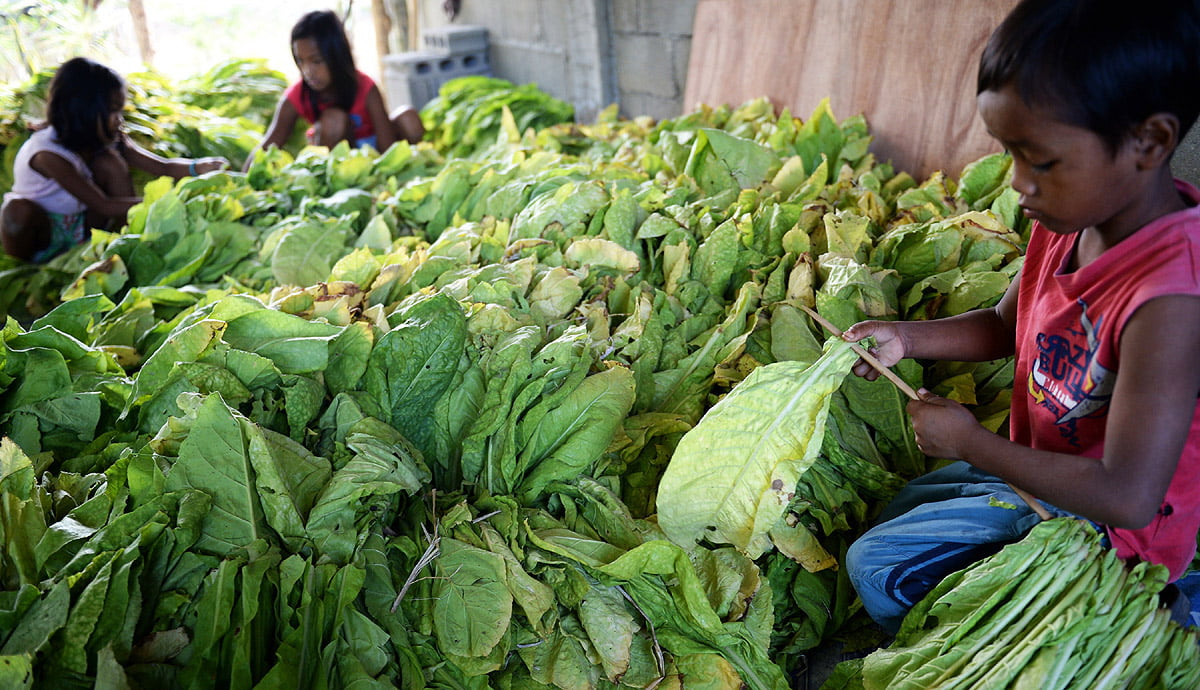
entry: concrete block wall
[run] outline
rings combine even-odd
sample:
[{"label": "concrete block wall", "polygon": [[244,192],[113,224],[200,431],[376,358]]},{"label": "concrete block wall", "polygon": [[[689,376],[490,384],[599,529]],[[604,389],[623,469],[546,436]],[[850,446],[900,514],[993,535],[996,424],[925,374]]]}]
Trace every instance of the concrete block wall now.
[{"label": "concrete block wall", "polygon": [[[697,0],[461,0],[461,10],[454,23],[483,25],[489,29],[489,52],[493,74],[517,83],[537,83],[545,92],[575,105],[577,122],[593,122],[599,110],[616,102],[625,117],[647,116],[662,119],[677,117],[698,105],[683,103],[689,59],[692,49],[692,26]],[[1176,175],[1200,186],[1200,127],[1194,127],[1177,152],[1172,165]],[[444,0],[418,0],[418,27],[443,26],[451,21],[443,10]]]},{"label": "concrete block wall", "polygon": [[612,48],[621,113],[626,116],[648,115],[656,119],[675,118],[696,104],[683,104],[691,45],[692,29],[696,0],[611,0],[609,4]]},{"label": "concrete block wall", "polygon": [[[578,121],[591,122],[602,108],[617,102],[623,117],[647,116],[662,119],[680,116],[690,51],[692,23],[697,0],[507,0],[503,2],[463,0],[455,23],[484,25],[489,28],[490,57],[494,75],[520,83],[533,82],[552,95],[575,103]],[[443,10],[443,0],[421,0],[418,10],[420,27],[440,26],[450,21]]]},{"label": "concrete block wall", "polygon": [[[516,83],[534,83],[551,95],[575,104],[577,121],[592,122],[600,110],[619,99],[612,76],[612,59],[609,50],[608,0],[507,0],[503,2],[488,2],[484,0],[463,0],[454,23],[482,25],[488,27],[489,55],[493,74]],[[442,26],[450,21],[443,10],[443,0],[421,0],[418,8],[420,28]]]}]

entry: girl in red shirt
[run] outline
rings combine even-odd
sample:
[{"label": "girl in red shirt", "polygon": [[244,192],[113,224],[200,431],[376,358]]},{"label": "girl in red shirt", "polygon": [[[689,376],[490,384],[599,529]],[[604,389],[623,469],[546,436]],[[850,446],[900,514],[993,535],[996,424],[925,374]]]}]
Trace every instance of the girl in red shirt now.
[{"label": "girl in red shirt", "polygon": [[[418,112],[410,106],[401,106],[389,117],[380,90],[370,77],[356,69],[348,38],[340,19],[330,10],[310,12],[302,16],[291,31],[292,54],[302,78],[287,89],[281,98],[260,148],[285,146],[299,118],[312,124],[306,133],[308,144],[331,147],[344,140],[355,146],[369,145],[382,153],[400,138],[415,144],[424,136],[424,130]],[[244,165],[247,170],[255,158],[251,154]]]}]

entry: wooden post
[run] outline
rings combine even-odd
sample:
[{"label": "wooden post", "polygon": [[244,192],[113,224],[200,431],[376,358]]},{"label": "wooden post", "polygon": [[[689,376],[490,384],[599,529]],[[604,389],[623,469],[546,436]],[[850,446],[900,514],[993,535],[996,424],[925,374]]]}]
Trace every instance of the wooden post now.
[{"label": "wooden post", "polygon": [[419,17],[418,0],[406,0],[407,7],[406,9],[408,21],[408,33],[407,37],[408,45],[408,51],[419,50]]},{"label": "wooden post", "polygon": [[389,38],[391,30],[391,23],[386,6],[386,0],[372,0],[372,14],[380,80],[384,78],[385,72],[385,56],[390,53]]},{"label": "wooden post", "polygon": [[408,0],[388,0],[389,8],[391,12],[391,22],[395,35],[395,45],[398,52],[406,52],[413,49],[409,39],[409,29],[410,19],[408,7]]},{"label": "wooden post", "polygon": [[147,67],[153,67],[154,52],[150,40],[149,30],[143,0],[129,0],[129,8],[134,28],[134,32],[143,64]]}]

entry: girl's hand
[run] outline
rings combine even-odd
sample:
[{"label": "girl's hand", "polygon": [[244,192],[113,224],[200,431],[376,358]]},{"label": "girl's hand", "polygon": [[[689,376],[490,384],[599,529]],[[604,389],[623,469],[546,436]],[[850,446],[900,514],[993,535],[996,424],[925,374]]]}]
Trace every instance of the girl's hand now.
[{"label": "girl's hand", "polygon": [[980,431],[990,434],[964,406],[952,400],[930,394],[922,388],[922,399],[908,402],[906,409],[911,418],[918,447],[923,453],[931,457],[953,459],[964,459],[973,437]]},{"label": "girl's hand", "polygon": [[[884,365],[889,367],[893,366],[906,356],[907,344],[902,337],[896,322],[882,321],[862,321],[852,326],[844,332],[843,337],[846,341],[855,342],[871,336],[875,337],[875,344],[867,350]],[[860,358],[851,369],[857,375],[873,382],[880,374],[870,364]]]},{"label": "girl's hand", "polygon": [[229,167],[229,161],[222,157],[206,157],[193,160],[194,170],[197,175],[213,171],[221,170]]}]

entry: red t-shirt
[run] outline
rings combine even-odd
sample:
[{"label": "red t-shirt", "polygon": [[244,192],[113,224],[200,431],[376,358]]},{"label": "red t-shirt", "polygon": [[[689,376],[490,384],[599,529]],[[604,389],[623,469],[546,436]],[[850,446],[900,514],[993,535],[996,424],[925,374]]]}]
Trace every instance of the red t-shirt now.
[{"label": "red t-shirt", "polygon": [[[1200,295],[1200,205],[1200,190],[1179,180],[1176,187],[1194,206],[1151,222],[1105,252],[1092,263],[1072,273],[1064,272],[1079,234],[1057,235],[1034,223],[1022,271],[1017,315],[1015,379],[1010,436],[1014,442],[1035,448],[1097,458],[1103,455],[1107,415],[1120,361],[1120,335],[1130,316],[1146,301],[1166,295]],[[1136,557],[1168,566],[1173,581],[1181,576],[1195,555],[1200,524],[1200,404],[1198,400],[1186,444],[1160,510],[1148,527],[1136,530],[1106,528],[1120,558]],[[1164,342],[1164,347],[1194,347],[1191,343]]]},{"label": "red t-shirt", "polygon": [[[369,76],[357,71],[358,85],[353,104],[349,113],[354,126],[354,136],[357,141],[373,136],[375,132],[366,108],[367,94],[375,84]],[[333,106],[334,103],[319,101],[315,113],[310,99],[305,92],[303,80],[294,83],[287,88],[284,94],[285,98],[291,103],[305,120],[311,123],[315,122],[326,108]],[[310,128],[309,135],[313,134]]]}]

